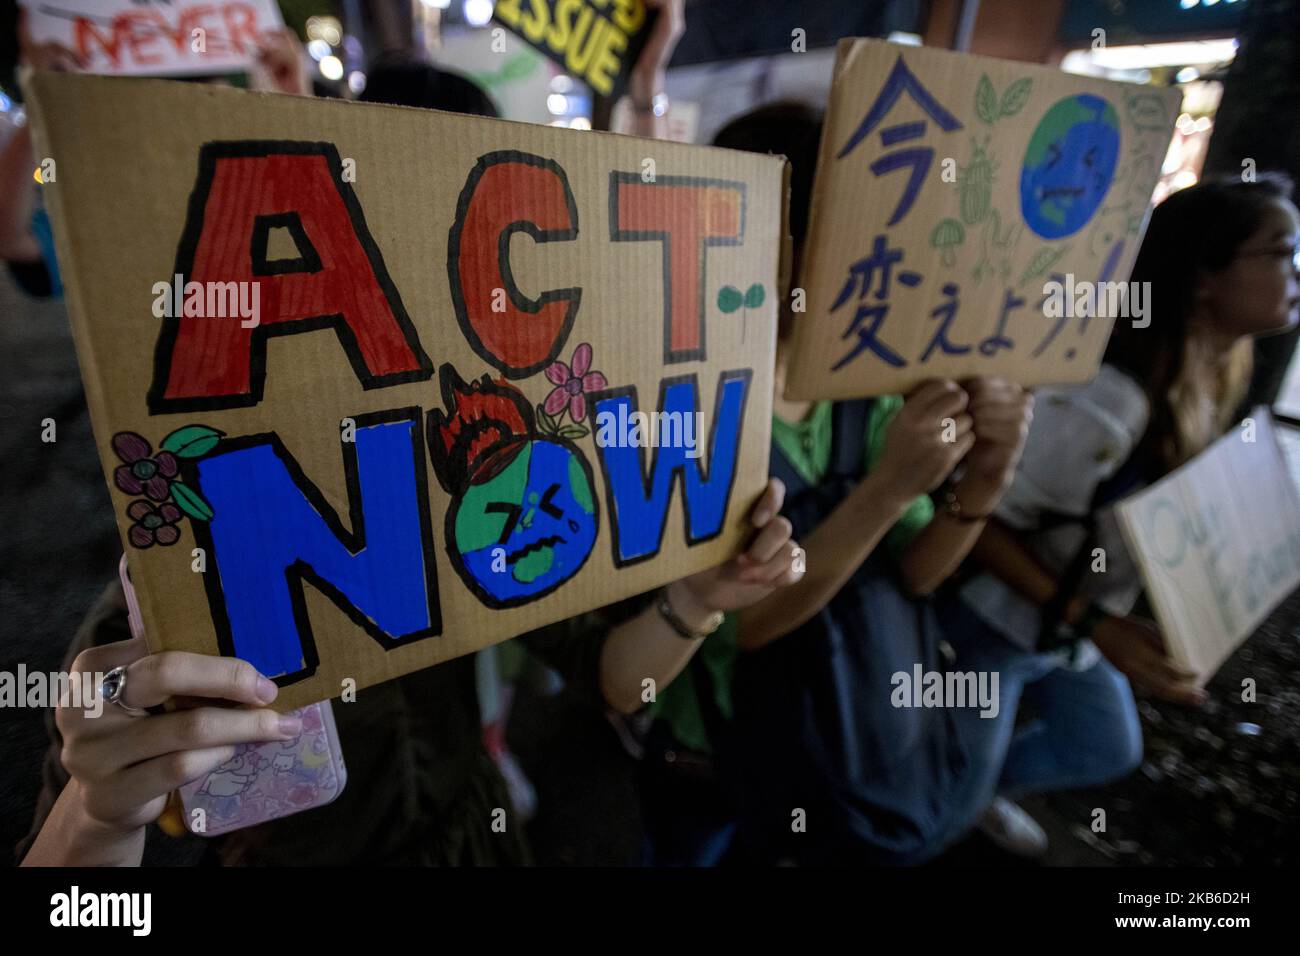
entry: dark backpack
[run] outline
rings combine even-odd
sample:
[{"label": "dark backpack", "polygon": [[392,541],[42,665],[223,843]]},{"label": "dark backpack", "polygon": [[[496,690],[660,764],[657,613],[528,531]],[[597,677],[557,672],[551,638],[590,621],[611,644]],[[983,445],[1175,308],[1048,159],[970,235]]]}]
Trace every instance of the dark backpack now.
[{"label": "dark backpack", "polygon": [[[939,625],[930,602],[907,595],[883,544],[871,555],[827,606],[798,630],[757,651],[741,655],[736,671],[734,735],[724,755],[726,768],[738,781],[742,804],[741,840],[760,861],[787,858],[806,864],[850,862],[914,863],[940,850],[961,802],[949,798],[970,768],[966,749],[946,708],[893,708],[891,676],[920,664],[923,671],[944,671]],[[774,447],[769,472],[787,484],[786,513],[799,536],[807,536],[840,503],[861,477],[869,400],[836,404],[830,469],[820,485],[809,486]],[[806,811],[807,832],[792,832],[796,808]]]}]

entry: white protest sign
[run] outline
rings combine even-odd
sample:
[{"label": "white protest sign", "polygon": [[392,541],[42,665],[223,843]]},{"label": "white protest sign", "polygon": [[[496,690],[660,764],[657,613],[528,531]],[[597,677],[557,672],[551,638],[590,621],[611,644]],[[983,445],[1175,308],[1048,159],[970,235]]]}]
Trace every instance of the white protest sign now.
[{"label": "white protest sign", "polygon": [[1300,497],[1287,471],[1268,410],[1261,406],[1240,426],[1183,467],[1118,506],[1119,522],[1138,562],[1173,660],[1196,672],[1202,686],[1272,610],[1300,584]]},{"label": "white protest sign", "polygon": [[215,0],[208,2],[129,0],[20,0],[25,12],[27,33],[32,43],[59,43],[85,58],[87,72],[129,75],[196,75],[241,72],[251,65],[261,36],[284,26],[276,0]]}]

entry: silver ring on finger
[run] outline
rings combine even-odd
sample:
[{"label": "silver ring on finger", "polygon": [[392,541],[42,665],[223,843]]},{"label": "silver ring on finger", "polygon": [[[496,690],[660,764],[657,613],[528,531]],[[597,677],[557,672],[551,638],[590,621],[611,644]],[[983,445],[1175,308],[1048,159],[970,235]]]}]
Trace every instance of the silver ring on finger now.
[{"label": "silver ring on finger", "polygon": [[124,699],[128,669],[129,665],[121,665],[114,668],[104,675],[101,685],[101,693],[104,700],[119,707],[130,716],[135,717],[149,716],[149,711],[129,705]]}]

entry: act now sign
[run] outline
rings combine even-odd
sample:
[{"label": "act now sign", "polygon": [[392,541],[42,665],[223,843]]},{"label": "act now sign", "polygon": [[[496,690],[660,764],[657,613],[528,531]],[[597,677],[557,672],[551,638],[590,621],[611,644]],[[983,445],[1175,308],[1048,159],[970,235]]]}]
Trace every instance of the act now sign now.
[{"label": "act now sign", "polygon": [[730,558],[746,533],[746,513],[766,481],[785,162],[768,157],[399,108],[293,98],[166,82],[45,74],[30,83],[40,155],[56,158],[59,177],[46,187],[98,444],[152,647],[242,656],[286,687],[286,708],[338,695],[343,678],[376,683],[651,588]]}]

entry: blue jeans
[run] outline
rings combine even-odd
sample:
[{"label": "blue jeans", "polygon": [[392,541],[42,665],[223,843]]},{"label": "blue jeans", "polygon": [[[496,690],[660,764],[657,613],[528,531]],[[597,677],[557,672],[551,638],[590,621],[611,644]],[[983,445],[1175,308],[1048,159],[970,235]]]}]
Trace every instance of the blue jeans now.
[{"label": "blue jeans", "polygon": [[[955,670],[999,673],[999,714],[992,718],[980,718],[975,707],[957,711],[959,727],[973,765],[971,785],[964,789],[965,814],[958,814],[949,840],[957,839],[973,826],[996,795],[1014,799],[1036,793],[1101,785],[1128,775],[1142,760],[1142,733],[1134,698],[1126,678],[1103,658],[1082,671],[1062,667],[1060,655],[1026,651],[1012,644],[955,597],[941,602],[939,612],[945,635],[957,652]],[[1029,703],[1033,718],[1017,725],[1016,715],[1022,700]]]}]

